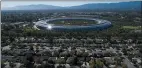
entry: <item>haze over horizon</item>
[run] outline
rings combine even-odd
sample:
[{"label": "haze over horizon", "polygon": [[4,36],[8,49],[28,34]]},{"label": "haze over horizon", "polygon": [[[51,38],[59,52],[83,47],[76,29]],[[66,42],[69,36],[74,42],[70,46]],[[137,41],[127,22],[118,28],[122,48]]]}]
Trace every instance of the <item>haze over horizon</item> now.
[{"label": "haze over horizon", "polygon": [[[85,4],[96,3],[112,3],[123,2],[123,1],[116,0],[114,1],[110,1],[104,0],[106,1],[33,1],[35,2],[31,1],[2,1],[1,3],[1,7],[2,9],[6,8],[19,6],[28,5],[40,5],[38,4],[47,5],[58,6],[62,7],[66,7],[77,6]],[[124,2],[127,1],[127,0],[124,1]],[[133,0],[131,1],[136,1],[134,0]]]}]

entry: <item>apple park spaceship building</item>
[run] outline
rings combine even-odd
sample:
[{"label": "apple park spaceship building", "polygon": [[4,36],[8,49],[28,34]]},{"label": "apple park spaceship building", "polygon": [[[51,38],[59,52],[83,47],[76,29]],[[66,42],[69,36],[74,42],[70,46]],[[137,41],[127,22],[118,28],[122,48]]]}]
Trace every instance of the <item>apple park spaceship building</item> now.
[{"label": "apple park spaceship building", "polygon": [[[41,20],[33,23],[36,24],[33,26],[40,30],[43,29],[44,30],[48,30],[63,31],[70,31],[71,29],[71,31],[86,30],[95,30],[93,31],[98,30],[103,30],[108,28],[112,26],[111,22],[106,20],[99,19],[93,18],[55,18],[51,19]],[[58,25],[54,23],[50,23],[50,22],[58,20],[77,20],[75,19],[82,20],[87,20],[94,21],[98,22],[94,24],[80,25]]]}]

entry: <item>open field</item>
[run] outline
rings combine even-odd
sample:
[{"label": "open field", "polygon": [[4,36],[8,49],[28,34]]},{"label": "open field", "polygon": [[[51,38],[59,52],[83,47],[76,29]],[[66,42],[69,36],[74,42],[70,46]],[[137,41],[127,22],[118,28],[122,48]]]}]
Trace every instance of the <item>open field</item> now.
[{"label": "open field", "polygon": [[141,26],[122,26],[123,29],[141,29]]}]

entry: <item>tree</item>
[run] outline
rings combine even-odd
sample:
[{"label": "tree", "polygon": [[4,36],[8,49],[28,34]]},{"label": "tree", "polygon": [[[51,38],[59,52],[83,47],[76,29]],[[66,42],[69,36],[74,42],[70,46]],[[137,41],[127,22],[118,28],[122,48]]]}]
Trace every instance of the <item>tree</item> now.
[{"label": "tree", "polygon": [[128,55],[126,48],[125,48],[121,51],[125,54],[123,55]]},{"label": "tree", "polygon": [[126,64],[122,64],[122,68],[128,68]]}]

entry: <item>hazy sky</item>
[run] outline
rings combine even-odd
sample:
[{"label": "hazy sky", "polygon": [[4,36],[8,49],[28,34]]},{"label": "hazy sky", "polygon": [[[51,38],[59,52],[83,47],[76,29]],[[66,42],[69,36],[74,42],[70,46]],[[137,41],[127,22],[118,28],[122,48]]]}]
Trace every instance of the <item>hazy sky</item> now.
[{"label": "hazy sky", "polygon": [[[59,6],[65,7],[70,6],[75,6],[89,3],[107,3],[116,2],[120,2],[120,0],[115,1],[117,0],[113,1],[115,0],[108,0],[110,1],[106,0],[100,0],[98,1],[2,1],[1,4],[1,8],[10,7],[18,6],[23,5],[31,5],[35,4],[33,5],[40,4],[50,5]],[[127,0],[122,0],[125,1],[129,1]],[[135,0],[131,0],[133,1]]]}]

